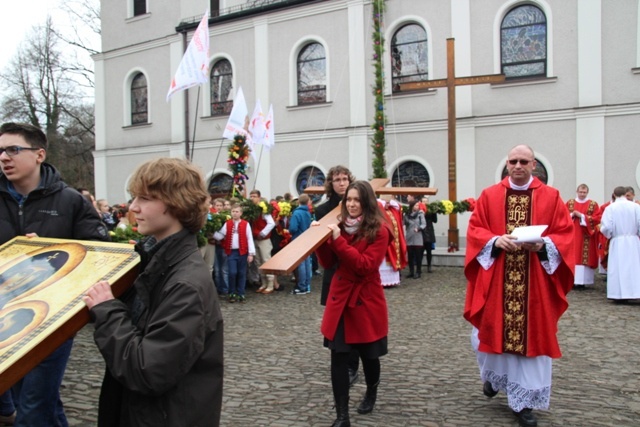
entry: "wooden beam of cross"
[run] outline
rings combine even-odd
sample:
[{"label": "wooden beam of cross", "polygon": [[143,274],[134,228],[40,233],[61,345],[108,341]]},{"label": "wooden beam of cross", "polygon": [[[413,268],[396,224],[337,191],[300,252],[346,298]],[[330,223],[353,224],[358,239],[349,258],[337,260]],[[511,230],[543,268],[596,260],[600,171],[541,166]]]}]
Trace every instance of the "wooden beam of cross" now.
[{"label": "wooden beam of cross", "polygon": [[[449,199],[453,201],[457,200],[456,163],[456,113],[455,90],[457,86],[468,85],[502,83],[506,80],[503,74],[486,75],[463,77],[455,77],[455,38],[447,38],[447,79],[442,79],[400,84],[401,91],[406,91],[431,88],[446,87],[448,95],[448,165]],[[454,244],[457,249],[459,246],[459,231],[457,227],[457,214],[453,213],[449,215],[449,228],[448,233],[449,245]]]},{"label": "wooden beam of cross", "polygon": [[[340,211],[340,204],[321,219],[318,226],[313,226],[308,229],[297,238],[291,241],[275,255],[266,262],[260,268],[261,272],[267,274],[289,274],[305,259],[323,243],[328,239],[331,233],[327,226],[330,224],[337,224]],[[424,188],[410,187],[384,187],[390,180],[386,178],[379,178],[369,181],[375,193],[380,194],[415,195],[435,195],[438,189],[423,187]],[[324,187],[308,187],[304,192],[311,194],[324,194]]]}]

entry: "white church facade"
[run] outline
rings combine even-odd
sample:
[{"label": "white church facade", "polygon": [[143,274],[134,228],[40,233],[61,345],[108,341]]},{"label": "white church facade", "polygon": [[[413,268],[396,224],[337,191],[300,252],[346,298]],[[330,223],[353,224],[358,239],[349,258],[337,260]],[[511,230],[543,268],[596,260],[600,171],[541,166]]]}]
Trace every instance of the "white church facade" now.
[{"label": "white church facade", "polygon": [[[602,204],[617,185],[640,187],[640,54],[640,0],[385,0],[379,35],[374,32],[373,9],[380,0],[102,0],[102,52],[94,56],[96,75],[96,135],[95,162],[96,196],[117,203],[127,201],[126,182],[137,165],[153,157],[191,155],[194,163],[201,167],[214,193],[230,183],[227,148],[231,141],[221,138],[236,92],[241,86],[250,112],[258,99],[264,108],[274,105],[275,145],[269,152],[258,145],[255,158],[249,159],[249,188],[258,188],[267,199],[290,191],[296,197],[307,183],[320,184],[330,167],[342,163],[360,179],[372,178],[372,126],[377,109],[374,87],[375,40],[384,40],[382,61],[386,148],[386,172],[394,184],[436,187],[440,191],[431,200],[448,199],[449,170],[447,124],[447,88],[402,91],[401,84],[447,78],[447,38],[455,38],[455,72],[458,77],[505,73],[505,83],[459,86],[456,90],[456,164],[457,199],[477,198],[482,189],[501,180],[508,149],[519,143],[533,147],[542,177],[566,199],[574,196],[578,183],[590,186],[590,197]],[[165,100],[170,81],[205,9],[210,8],[210,81]],[[445,217],[435,225],[439,246],[446,246],[448,222]],[[458,221],[462,247],[469,214],[460,214]]]}]

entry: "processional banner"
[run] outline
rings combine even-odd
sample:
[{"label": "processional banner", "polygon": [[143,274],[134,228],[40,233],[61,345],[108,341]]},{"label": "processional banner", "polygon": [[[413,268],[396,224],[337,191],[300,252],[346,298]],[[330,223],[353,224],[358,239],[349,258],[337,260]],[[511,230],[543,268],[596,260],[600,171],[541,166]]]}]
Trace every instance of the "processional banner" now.
[{"label": "processional banner", "polygon": [[96,281],[107,280],[111,283],[114,295],[118,296],[128,288],[138,274],[135,267],[139,262],[139,258],[132,245],[126,244],[57,239],[16,237],[0,247],[0,393],[9,388],[65,341],[75,335],[90,319],[89,313],[81,298]]}]

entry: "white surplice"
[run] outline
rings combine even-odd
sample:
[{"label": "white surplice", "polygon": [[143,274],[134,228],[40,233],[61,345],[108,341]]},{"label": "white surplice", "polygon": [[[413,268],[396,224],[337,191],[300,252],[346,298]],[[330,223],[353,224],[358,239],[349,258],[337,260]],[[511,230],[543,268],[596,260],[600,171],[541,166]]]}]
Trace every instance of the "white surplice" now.
[{"label": "white surplice", "polygon": [[607,299],[640,299],[640,205],[628,200],[623,196],[618,198],[605,209],[601,222],[601,233],[610,239],[607,274]]}]

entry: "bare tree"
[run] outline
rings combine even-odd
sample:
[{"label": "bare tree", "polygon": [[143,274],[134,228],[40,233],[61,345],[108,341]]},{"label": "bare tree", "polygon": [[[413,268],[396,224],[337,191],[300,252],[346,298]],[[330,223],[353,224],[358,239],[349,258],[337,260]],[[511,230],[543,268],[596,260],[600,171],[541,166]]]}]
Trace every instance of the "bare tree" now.
[{"label": "bare tree", "polygon": [[[93,159],[87,157],[94,145],[94,128],[93,105],[85,105],[86,92],[79,85],[76,72],[78,64],[67,59],[63,54],[65,45],[55,30],[50,17],[44,25],[34,27],[8,66],[0,75],[0,83],[3,87],[2,116],[4,121],[21,121],[30,123],[43,129],[50,143],[48,153],[49,161],[57,166],[70,185],[93,187]],[[91,182],[85,182],[90,176]]]}]

